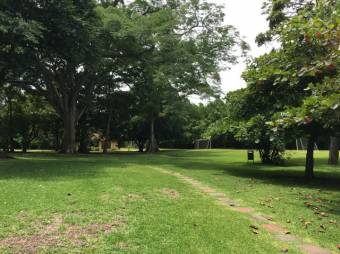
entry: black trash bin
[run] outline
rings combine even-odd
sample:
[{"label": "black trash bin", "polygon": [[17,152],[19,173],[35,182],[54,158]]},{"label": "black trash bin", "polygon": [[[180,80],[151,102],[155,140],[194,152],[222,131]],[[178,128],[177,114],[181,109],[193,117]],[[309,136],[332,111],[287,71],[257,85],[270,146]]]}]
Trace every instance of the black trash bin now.
[{"label": "black trash bin", "polygon": [[254,150],[249,150],[248,149],[247,154],[248,161],[253,161],[254,163]]}]

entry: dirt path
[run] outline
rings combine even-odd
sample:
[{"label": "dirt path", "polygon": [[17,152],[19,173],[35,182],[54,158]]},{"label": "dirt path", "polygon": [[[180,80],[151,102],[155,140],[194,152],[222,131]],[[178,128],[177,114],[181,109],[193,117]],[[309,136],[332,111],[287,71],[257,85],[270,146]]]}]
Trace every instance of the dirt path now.
[{"label": "dirt path", "polygon": [[[229,198],[223,193],[216,190],[190,177],[174,172],[157,167],[151,167],[154,169],[165,174],[171,175],[176,177],[188,184],[189,184],[197,190],[206,195],[211,197],[221,205],[225,206],[234,211],[240,213],[247,215],[251,221],[256,223],[258,225],[250,225],[250,229],[254,234],[258,234],[260,230],[264,230],[270,233],[278,241],[282,242],[291,246],[294,246],[302,251],[302,253],[309,254],[333,254],[330,250],[323,248],[316,244],[309,243],[295,235],[291,234],[291,232],[277,223],[275,223],[271,217],[266,215],[258,214],[253,208],[240,206],[233,200]],[[289,252],[289,249],[283,249],[282,252]]]}]

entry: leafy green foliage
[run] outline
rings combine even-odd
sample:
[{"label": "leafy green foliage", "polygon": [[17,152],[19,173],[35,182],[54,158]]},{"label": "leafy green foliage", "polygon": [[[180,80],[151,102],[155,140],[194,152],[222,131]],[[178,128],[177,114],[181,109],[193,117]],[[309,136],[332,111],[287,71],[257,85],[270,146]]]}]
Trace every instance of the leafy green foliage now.
[{"label": "leafy green foliage", "polygon": [[0,89],[0,118],[1,122],[0,127],[1,132],[0,141],[0,148],[6,150],[21,149],[25,152],[30,148],[48,148],[59,147],[55,142],[56,135],[59,135],[60,126],[56,123],[60,122],[60,121],[54,111],[42,97],[32,96],[17,88],[10,86],[5,86]]},{"label": "leafy green foliage", "polygon": [[[119,36],[128,37],[132,44],[134,51],[138,55],[137,60],[134,64],[140,72],[131,82],[132,86],[131,90],[135,97],[140,116],[150,122],[150,128],[154,131],[154,123],[159,118],[179,112],[175,102],[181,101],[181,96],[191,94],[214,94],[218,91],[219,73],[222,63],[233,63],[237,60],[231,49],[238,45],[245,46],[233,27],[223,25],[223,12],[219,6],[202,1],[166,1],[162,2],[146,1],[135,1],[130,4],[126,12],[108,8],[99,10],[105,18],[105,24],[110,18],[115,20],[118,14],[123,33]],[[149,140],[154,140],[155,133],[151,131]]]},{"label": "leafy green foliage", "polygon": [[[5,1],[1,3],[1,10],[0,45],[2,46],[0,64],[1,83],[7,83],[18,86],[33,94],[45,97],[63,121],[63,151],[69,153],[75,152],[76,142],[75,138],[77,125],[82,116],[95,106],[98,98],[103,95],[106,88],[110,86],[111,92],[105,95],[107,100],[111,102],[110,95],[116,90],[129,88],[133,95],[140,111],[138,115],[153,124],[159,118],[175,109],[170,102],[180,101],[182,96],[190,94],[205,94],[212,95],[218,93],[219,73],[224,64],[236,63],[237,57],[233,50],[237,45],[246,51],[247,47],[234,28],[223,24],[224,15],[221,7],[203,0],[199,1],[154,1],[138,0],[127,3],[123,1],[64,1]],[[111,106],[107,104],[106,113],[112,112]],[[153,133],[149,138],[156,144]]]},{"label": "leafy green foliage", "polygon": [[339,99],[339,3],[332,1],[320,1],[315,5],[307,1],[298,1],[274,0],[267,2],[267,12],[270,13],[269,20],[271,29],[267,35],[275,35],[275,39],[281,43],[279,48],[255,59],[249,63],[243,77],[247,83],[247,88],[233,93],[227,97],[226,109],[230,112],[222,119],[213,124],[209,130],[213,133],[231,132],[236,137],[247,142],[249,146],[259,148],[263,161],[281,160],[285,145],[297,137],[305,135],[314,139],[322,134],[328,133],[333,134],[339,129]]},{"label": "leafy green foliage", "polygon": [[[322,5],[317,6],[312,11],[298,15],[282,28],[281,36],[282,44],[282,52],[287,56],[290,61],[290,67],[286,77],[292,87],[297,87],[302,84],[306,94],[302,98],[302,102],[294,108],[289,110],[291,115],[295,121],[290,121],[298,124],[308,119],[316,125],[320,127],[317,131],[313,129],[312,132],[318,136],[322,132],[328,131],[332,132],[339,127],[339,110],[338,106],[340,101],[339,92],[339,43],[338,38],[339,34],[339,8],[331,1],[324,1]],[[286,114],[285,119],[288,119]],[[286,105],[292,107],[293,105]]]}]

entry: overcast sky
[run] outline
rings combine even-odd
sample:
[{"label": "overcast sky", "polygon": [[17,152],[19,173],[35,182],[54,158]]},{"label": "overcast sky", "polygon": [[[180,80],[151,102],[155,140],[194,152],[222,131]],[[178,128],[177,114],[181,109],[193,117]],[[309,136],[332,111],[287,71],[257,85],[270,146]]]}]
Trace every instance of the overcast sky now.
[{"label": "overcast sky", "polygon": [[[212,2],[220,4],[225,6],[226,19],[226,23],[235,26],[239,31],[246,41],[251,47],[250,55],[255,57],[260,55],[270,50],[270,48],[265,46],[258,48],[255,42],[256,36],[261,32],[266,31],[268,27],[268,24],[266,20],[266,17],[261,14],[262,0],[209,0]],[[222,88],[224,92],[233,91],[245,86],[245,83],[240,76],[245,67],[245,63],[241,63],[231,68],[227,71],[222,73]]]}]

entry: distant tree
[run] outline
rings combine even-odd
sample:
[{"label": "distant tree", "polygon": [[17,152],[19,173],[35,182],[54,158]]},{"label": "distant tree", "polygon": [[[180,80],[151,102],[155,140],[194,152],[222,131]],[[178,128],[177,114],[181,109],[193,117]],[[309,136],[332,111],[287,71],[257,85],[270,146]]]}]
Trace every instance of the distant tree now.
[{"label": "distant tree", "polygon": [[46,134],[52,132],[51,124],[55,119],[56,116],[54,111],[48,104],[43,97],[35,96],[25,93],[25,91],[9,85],[5,85],[0,91],[1,105],[0,110],[1,129],[0,136],[0,143],[2,148],[7,151],[14,152],[14,149],[22,148],[22,152],[26,152],[30,147],[32,141],[41,139],[44,133]]},{"label": "distant tree", "polygon": [[149,128],[148,123],[144,117],[137,114],[140,113],[137,111],[132,117],[129,121],[127,129],[126,138],[129,140],[134,141],[138,148],[139,153],[140,152],[144,152],[145,150],[146,143],[149,137]]},{"label": "distant tree", "polygon": [[15,122],[21,124],[16,124],[17,128],[17,139],[21,146],[23,152],[27,152],[30,147],[33,140],[37,139],[42,132],[47,131],[47,130],[43,128],[47,125],[46,123],[54,120],[55,113],[53,109],[47,103],[44,98],[36,96],[29,95],[25,95],[23,99],[18,108],[18,112],[16,112],[16,117]]},{"label": "distant tree", "polygon": [[133,97],[130,92],[126,91],[121,91],[106,91],[106,93],[98,97],[97,100],[96,106],[93,113],[92,122],[92,126],[96,128],[102,134],[103,140],[103,152],[107,153],[111,143],[114,140],[118,142],[122,141],[122,139],[128,139],[128,130],[130,125],[129,121],[132,121],[132,113]]},{"label": "distant tree", "polygon": [[4,131],[2,135],[4,140],[3,145],[5,150],[12,153],[14,152],[16,144],[15,138],[21,125],[16,124],[18,119],[23,120],[19,115],[21,109],[21,105],[24,99],[24,96],[21,90],[15,87],[8,85],[2,86],[2,92],[3,104],[4,106],[2,112],[2,118]]},{"label": "distant tree", "polygon": [[140,107],[144,109],[150,128],[148,152],[156,152],[158,148],[155,132],[155,122],[163,113],[164,106],[163,102],[169,100],[174,92],[182,94],[212,94],[216,91],[221,63],[233,63],[237,60],[232,49],[238,44],[245,49],[245,44],[240,40],[237,32],[230,26],[223,26],[223,11],[219,6],[202,1],[135,1],[130,6],[134,19],[130,21],[135,25],[131,29],[137,43],[142,50],[139,58],[142,74],[137,85],[142,88],[135,87],[135,92],[140,98]]},{"label": "distant tree", "polygon": [[248,83],[248,87],[243,89],[228,93],[225,100],[224,111],[224,116],[212,122],[206,132],[206,136],[226,135],[231,136],[245,147],[258,150],[262,162],[268,164],[273,164],[281,163],[283,158],[284,144],[280,137],[274,136],[270,126],[264,124],[271,119],[275,111],[283,107],[278,104],[277,98],[267,95],[267,92],[257,89],[256,85]]},{"label": "distant tree", "polygon": [[337,165],[339,162],[339,158],[340,142],[340,138],[335,136],[331,136],[330,139],[329,157],[328,163],[331,165]]}]

